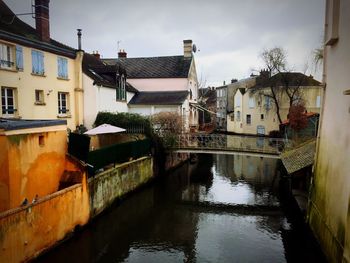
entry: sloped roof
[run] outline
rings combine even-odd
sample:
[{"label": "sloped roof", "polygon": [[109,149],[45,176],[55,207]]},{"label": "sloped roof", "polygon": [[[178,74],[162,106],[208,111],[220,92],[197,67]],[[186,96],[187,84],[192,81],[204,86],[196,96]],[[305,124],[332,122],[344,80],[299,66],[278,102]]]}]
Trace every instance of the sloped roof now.
[{"label": "sloped roof", "polygon": [[289,174],[291,174],[304,168],[313,164],[315,155],[316,147],[316,140],[312,140],[301,145],[294,149],[284,152],[281,154],[281,158],[282,162],[288,173]]},{"label": "sloped roof", "polygon": [[8,41],[12,41],[19,44],[26,45],[36,48],[68,57],[75,58],[76,54],[76,49],[72,48],[57,41],[52,39],[48,42],[42,42],[38,33],[35,29],[18,18],[6,4],[1,0],[0,1],[0,38]]},{"label": "sloped roof", "polygon": [[[88,53],[84,53],[82,66],[84,74],[88,75],[93,81],[94,79],[94,84],[100,85],[106,87],[112,88],[116,89],[116,75],[117,71],[122,74],[126,74],[125,70],[118,64],[111,65],[107,65],[98,58]],[[127,82],[126,85],[126,90],[130,92],[137,93],[138,91],[131,84]]]},{"label": "sloped roof", "polygon": [[64,120],[34,120],[16,119],[12,119],[0,118],[0,130],[5,130],[5,131],[22,129],[35,128],[53,126],[62,125],[66,125],[68,121]]},{"label": "sloped roof", "polygon": [[133,105],[181,105],[186,99],[189,93],[188,91],[163,91],[159,92],[140,92],[133,97],[128,104]]},{"label": "sloped roof", "polygon": [[148,57],[132,58],[102,59],[107,64],[112,65],[118,62],[125,68],[128,75],[128,78],[132,79],[137,78],[186,78],[188,77],[191,64],[192,60],[191,58],[186,58],[183,56],[165,56],[163,57]]},{"label": "sloped roof", "polygon": [[311,76],[306,76],[305,74],[297,72],[281,72],[274,75],[269,78],[265,78],[261,76],[257,76],[256,85],[252,88],[262,88],[276,86],[287,86],[291,87],[296,86],[301,86],[305,87],[310,86],[318,86],[322,84]]}]

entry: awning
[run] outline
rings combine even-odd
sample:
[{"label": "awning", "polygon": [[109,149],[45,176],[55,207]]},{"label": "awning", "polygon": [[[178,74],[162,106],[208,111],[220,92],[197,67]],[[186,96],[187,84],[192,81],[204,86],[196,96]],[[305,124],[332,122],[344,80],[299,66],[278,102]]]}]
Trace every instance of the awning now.
[{"label": "awning", "polygon": [[126,131],[125,129],[111,125],[107,124],[103,124],[99,126],[85,132],[84,134],[89,135],[105,134],[112,133],[118,133]]}]

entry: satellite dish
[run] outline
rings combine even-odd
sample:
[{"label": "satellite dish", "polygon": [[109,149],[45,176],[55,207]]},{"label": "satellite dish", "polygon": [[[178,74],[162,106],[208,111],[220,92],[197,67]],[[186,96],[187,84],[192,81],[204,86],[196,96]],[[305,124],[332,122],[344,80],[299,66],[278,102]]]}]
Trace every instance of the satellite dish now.
[{"label": "satellite dish", "polygon": [[197,50],[197,48],[195,44],[194,44],[193,43],[192,50],[195,54]]}]

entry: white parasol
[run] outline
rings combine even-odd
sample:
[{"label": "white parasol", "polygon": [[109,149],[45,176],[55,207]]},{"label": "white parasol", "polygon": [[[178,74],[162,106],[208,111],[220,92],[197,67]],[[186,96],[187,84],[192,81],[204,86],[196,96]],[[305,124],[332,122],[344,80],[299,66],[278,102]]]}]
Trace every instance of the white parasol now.
[{"label": "white parasol", "polygon": [[103,125],[99,125],[99,126],[85,132],[84,134],[89,135],[105,134],[112,133],[118,133],[126,131],[125,129],[111,125],[107,124],[101,124]]}]

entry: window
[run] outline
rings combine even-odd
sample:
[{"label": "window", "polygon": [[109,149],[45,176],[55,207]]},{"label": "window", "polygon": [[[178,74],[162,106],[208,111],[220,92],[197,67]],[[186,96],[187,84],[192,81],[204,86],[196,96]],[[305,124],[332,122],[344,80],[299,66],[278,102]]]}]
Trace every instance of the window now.
[{"label": "window", "polygon": [[265,96],[265,105],[266,109],[271,109],[271,101],[270,97]]},{"label": "window", "polygon": [[34,50],[32,50],[32,73],[38,75],[44,75],[45,71],[44,70],[44,56],[43,52],[38,51]]},{"label": "window", "polygon": [[320,108],[321,104],[321,97],[319,96],[317,96],[316,101],[316,107],[319,108]]},{"label": "window", "polygon": [[246,116],[246,122],[249,126],[251,123],[251,116],[252,115],[248,114]]},{"label": "window", "polygon": [[67,79],[68,79],[68,61],[67,59],[62,57],[58,57],[57,60],[58,74],[58,78]]},{"label": "window", "polygon": [[264,114],[260,114],[262,115],[260,117],[262,118],[260,118],[262,122],[264,119]]},{"label": "window", "polygon": [[119,78],[118,86],[116,90],[116,100],[126,100],[126,94],[125,83],[125,79],[124,75],[120,75],[122,76]]},{"label": "window", "polygon": [[234,113],[230,115],[232,123],[235,119],[235,117]]},{"label": "window", "polygon": [[22,46],[18,46],[17,44],[16,49],[16,68],[19,70],[23,70],[23,50]]},{"label": "window", "polygon": [[2,115],[6,117],[13,117],[16,111],[17,111],[15,108],[15,89],[3,87],[2,89],[1,87],[1,99],[2,111]]},{"label": "window", "polygon": [[69,106],[68,108],[69,103],[68,98],[69,100],[69,94],[67,93],[62,92],[58,92],[58,113],[61,114],[67,114],[69,111]]},{"label": "window", "polygon": [[14,67],[13,54],[13,48],[12,46],[0,43],[0,68],[11,69]]},{"label": "window", "polygon": [[45,147],[45,143],[44,136],[43,135],[39,135],[38,139],[39,137],[39,146],[43,147],[44,145]]},{"label": "window", "polygon": [[42,90],[35,90],[35,104],[39,105],[43,105],[44,103],[44,91]]},{"label": "window", "polygon": [[240,111],[237,111],[236,114],[236,120],[239,121],[240,121],[241,117]]},{"label": "window", "polygon": [[249,99],[248,104],[249,108],[254,108],[255,106],[255,102],[254,97],[249,97]]},{"label": "window", "polygon": [[241,105],[241,99],[240,95],[236,95],[235,98],[235,103],[234,101],[235,106],[234,104],[235,107],[240,107]]}]

